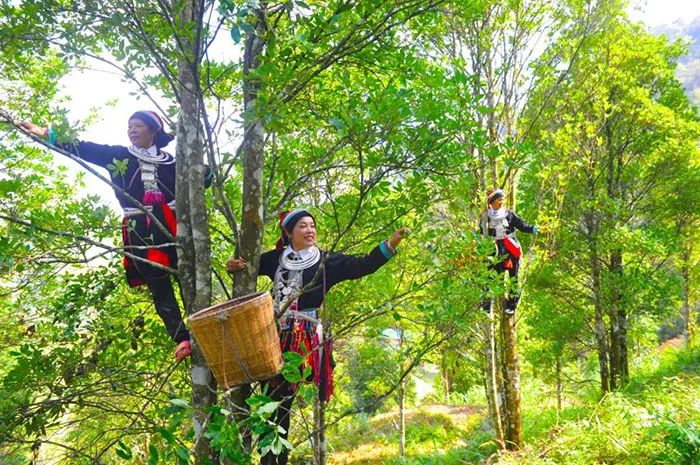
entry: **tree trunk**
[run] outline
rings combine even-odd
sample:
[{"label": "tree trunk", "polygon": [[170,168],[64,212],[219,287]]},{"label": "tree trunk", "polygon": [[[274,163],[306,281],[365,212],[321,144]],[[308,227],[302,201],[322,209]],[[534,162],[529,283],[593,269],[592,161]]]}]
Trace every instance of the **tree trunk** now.
[{"label": "tree trunk", "polygon": [[562,405],[563,384],[562,383],[562,356],[558,354],[556,362],[556,384],[557,406],[557,417],[559,417],[561,411]]},{"label": "tree trunk", "polygon": [[501,419],[502,405],[502,398],[500,392],[501,383],[497,359],[494,317],[493,308],[489,312],[487,321],[483,324],[484,342],[484,351],[486,363],[486,381],[485,386],[490,415],[494,426],[496,436],[496,440],[500,448],[505,448],[505,436]]},{"label": "tree trunk", "polygon": [[619,320],[619,313],[621,304],[620,299],[620,281],[622,256],[621,251],[617,250],[611,253],[609,270],[610,278],[610,298],[608,315],[609,321],[610,335],[609,339],[610,343],[609,360],[610,358],[610,389],[615,390],[621,386],[622,361],[622,354],[621,323]]},{"label": "tree trunk", "polygon": [[[264,140],[264,126],[256,104],[260,83],[256,78],[252,78],[251,74],[260,65],[265,45],[264,39],[265,29],[264,7],[262,3],[256,10],[256,19],[253,33],[246,34],[245,42],[243,76],[243,95],[245,116],[244,137],[241,150],[244,168],[243,177],[242,208],[241,228],[238,247],[240,257],[246,260],[247,266],[235,275],[233,292],[235,297],[256,293],[259,262],[262,251],[262,241],[264,229],[263,192]],[[236,407],[234,416],[239,423],[246,417],[247,406],[246,401],[251,392],[250,386],[242,386],[231,392],[230,400]],[[244,448],[250,450],[251,433],[244,430],[243,435]]]},{"label": "tree trunk", "polygon": [[521,409],[520,376],[519,358],[517,352],[516,329],[516,322],[515,315],[509,315],[503,314],[501,320],[503,339],[503,347],[504,363],[503,367],[506,408],[506,447],[510,450],[519,450],[522,446]]},{"label": "tree trunk", "polygon": [[[488,112],[487,119],[487,128],[489,139],[492,144],[496,144],[498,141],[498,135],[496,126],[495,115],[496,104],[493,87],[495,79],[493,71],[493,64],[491,60],[489,60],[486,65],[486,83],[487,87],[486,94],[487,107],[492,110]],[[489,164],[491,168],[491,187],[494,188],[500,187],[499,184],[498,168],[496,160],[491,160]]]},{"label": "tree trunk", "polygon": [[399,390],[399,451],[400,457],[404,457],[405,455],[406,430],[405,415],[405,399],[406,395],[405,388],[405,381],[402,381]]},{"label": "tree trunk", "polygon": [[686,347],[690,346],[693,341],[693,319],[691,318],[690,301],[690,265],[691,250],[690,245],[684,244],[681,259],[681,270],[683,293],[683,301],[681,309],[681,317],[683,324],[682,334]]},{"label": "tree trunk", "polygon": [[317,396],[314,399],[314,433],[313,435],[314,439],[313,443],[314,455],[316,461],[316,465],[326,465],[327,457],[327,452],[326,454],[327,447],[325,433],[325,418],[326,402],[319,400]]},{"label": "tree trunk", "polygon": [[441,363],[441,375],[443,383],[444,389],[444,403],[449,403],[449,401],[451,390],[451,382],[450,378],[448,365],[447,360],[447,349],[443,348],[442,352]]},{"label": "tree trunk", "polygon": [[[403,378],[400,383],[398,392],[399,396],[399,451],[400,457],[404,457],[405,453],[405,411],[406,389],[406,382]],[[404,349],[404,331],[401,327],[397,328],[399,336],[399,349],[402,353]],[[446,360],[445,351],[443,348],[442,361],[443,368],[446,372]],[[401,368],[403,372],[404,367]]]},{"label": "tree trunk", "polygon": [[616,387],[620,388],[627,384],[629,380],[629,371],[627,339],[627,315],[624,295],[621,290],[624,289],[623,275],[624,271],[623,264],[623,258],[621,250],[615,250],[611,257],[611,268],[613,280],[613,300],[616,311],[615,320],[617,325],[614,332],[615,355],[617,358],[616,375],[618,382]]},{"label": "tree trunk", "polygon": [[628,324],[626,308],[622,305],[618,311],[618,319],[620,326],[619,338],[620,352],[620,381],[622,386],[623,386],[629,383],[629,370],[628,347],[628,343],[627,332]]},{"label": "tree trunk", "polygon": [[[205,168],[203,158],[203,132],[201,128],[198,88],[201,53],[198,31],[192,31],[193,35],[183,40],[183,56],[179,63],[179,85],[180,109],[178,121],[176,156],[177,185],[176,196],[178,227],[177,238],[181,248],[178,252],[181,292],[187,315],[211,305],[210,242],[208,228],[208,218],[204,194]],[[216,385],[205,359],[195,343],[191,359],[192,406],[195,412],[194,420],[195,442],[195,464],[215,463],[215,454],[204,435],[208,414],[208,409],[216,400]],[[179,18],[182,24],[196,23],[200,19],[199,2],[193,1],[182,5]]]},{"label": "tree trunk", "polygon": [[599,372],[601,384],[601,389],[603,393],[609,392],[611,387],[609,376],[608,358],[609,354],[606,330],[604,319],[604,313],[602,305],[601,287],[600,280],[600,266],[598,258],[596,245],[593,239],[590,252],[592,288],[595,312],[595,335],[597,344],[599,365]]},{"label": "tree trunk", "polygon": [[241,257],[246,260],[247,266],[235,277],[234,294],[238,296],[256,292],[257,276],[260,256],[262,252],[262,241],[264,228],[263,195],[264,135],[263,121],[260,112],[265,110],[257,107],[257,97],[260,86],[259,80],[250,76],[260,64],[265,46],[264,38],[265,30],[264,12],[262,5],[256,11],[255,33],[247,34],[245,42],[243,76],[243,92],[246,121],[244,128],[244,139],[242,143],[242,152],[244,168],[243,178],[242,213],[240,241],[239,248]]}]

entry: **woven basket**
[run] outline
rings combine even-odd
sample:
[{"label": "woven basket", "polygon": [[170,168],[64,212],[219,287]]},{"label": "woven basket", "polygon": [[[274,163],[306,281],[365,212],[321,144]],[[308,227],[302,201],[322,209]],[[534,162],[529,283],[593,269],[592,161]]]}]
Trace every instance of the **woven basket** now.
[{"label": "woven basket", "polygon": [[282,365],[282,361],[279,338],[274,319],[272,299],[269,292],[244,296],[201,310],[189,317],[189,322],[192,333],[217,381],[218,385],[224,388],[266,379],[279,373]]}]

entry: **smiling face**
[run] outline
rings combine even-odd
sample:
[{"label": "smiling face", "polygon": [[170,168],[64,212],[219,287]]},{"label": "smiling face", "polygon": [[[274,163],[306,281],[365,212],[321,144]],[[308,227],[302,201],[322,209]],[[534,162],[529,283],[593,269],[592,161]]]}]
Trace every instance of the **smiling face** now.
[{"label": "smiling face", "polygon": [[503,205],[504,199],[503,197],[498,197],[491,202],[491,207],[496,210],[500,209]]},{"label": "smiling face", "polygon": [[155,132],[150,128],[141,120],[137,118],[131,118],[128,123],[128,136],[130,141],[135,147],[148,148],[154,144],[155,136]]},{"label": "smiling face", "polygon": [[316,227],[313,218],[309,216],[305,216],[297,221],[289,235],[291,244],[294,250],[298,250],[305,249],[316,244]]}]

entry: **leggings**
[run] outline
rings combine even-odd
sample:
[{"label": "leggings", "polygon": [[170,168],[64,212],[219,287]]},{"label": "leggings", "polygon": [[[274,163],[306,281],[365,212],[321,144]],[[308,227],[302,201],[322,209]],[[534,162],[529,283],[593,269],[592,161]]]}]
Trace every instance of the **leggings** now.
[{"label": "leggings", "polygon": [[[511,282],[511,291],[509,292],[504,300],[504,310],[509,313],[513,313],[517,307],[520,297],[520,290],[518,282],[519,264],[519,259],[514,258],[509,255],[506,255],[506,259],[498,263],[489,267],[490,270],[496,270],[499,276],[506,271],[508,271]],[[482,302],[482,308],[486,311],[490,311],[492,298],[485,298]],[[510,259],[512,266],[506,269],[506,264]]]},{"label": "leggings", "polygon": [[169,276],[156,279],[148,279],[146,283],[151,294],[156,311],[162,320],[171,339],[177,343],[190,339],[189,333],[185,327],[183,321],[179,306],[175,297],[173,286]]}]

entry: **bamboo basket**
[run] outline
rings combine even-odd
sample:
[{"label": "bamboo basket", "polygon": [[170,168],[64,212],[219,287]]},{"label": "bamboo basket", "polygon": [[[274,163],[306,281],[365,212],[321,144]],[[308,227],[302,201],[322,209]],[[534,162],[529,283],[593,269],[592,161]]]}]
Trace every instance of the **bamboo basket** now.
[{"label": "bamboo basket", "polygon": [[236,298],[199,311],[189,317],[189,322],[192,333],[217,381],[218,385],[227,388],[237,385],[250,383],[271,377],[279,373],[283,364],[278,333],[275,323],[272,300],[268,291]]}]

